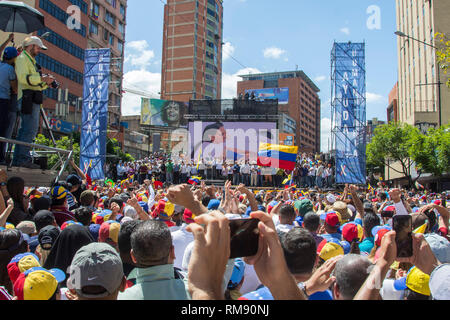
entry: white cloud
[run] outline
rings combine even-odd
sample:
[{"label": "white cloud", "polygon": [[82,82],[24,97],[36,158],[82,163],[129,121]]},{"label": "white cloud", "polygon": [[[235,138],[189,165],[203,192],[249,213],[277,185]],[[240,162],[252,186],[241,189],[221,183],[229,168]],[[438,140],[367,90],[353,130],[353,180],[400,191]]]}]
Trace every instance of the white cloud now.
[{"label": "white cloud", "polygon": [[264,57],[267,58],[279,59],[282,55],[286,53],[286,51],[282,49],[275,47],[271,47],[263,50]]},{"label": "white cloud", "polygon": [[329,118],[322,118],[321,121],[321,152],[328,152],[329,144],[331,149],[331,119]]},{"label": "white cloud", "polygon": [[341,32],[347,35],[351,34],[350,33],[350,29],[348,27],[344,27],[340,29]]},{"label": "white cloud", "polygon": [[382,102],[385,98],[384,96],[374,93],[367,92],[366,95],[366,102],[369,103],[377,103]]},{"label": "white cloud", "polygon": [[222,48],[223,52],[223,61],[225,61],[231,56],[229,55],[233,55],[235,51],[235,47],[229,42],[225,42],[225,43]]},{"label": "white cloud", "polygon": [[126,44],[125,51],[125,63],[130,63],[131,66],[143,69],[151,65],[151,60],[156,56],[153,50],[149,49],[149,43],[145,40],[141,40],[139,41],[132,41]]},{"label": "white cloud", "polygon": [[235,98],[237,95],[237,82],[242,81],[242,78],[239,77],[239,75],[245,75],[251,73],[260,73],[262,72],[257,69],[253,68],[246,68],[238,71],[234,74],[231,74],[223,73],[222,78],[222,99],[228,99]]},{"label": "white cloud", "polygon": [[327,79],[327,77],[323,75],[319,76],[318,76],[314,78],[314,81],[317,82],[321,82]]},{"label": "white cloud", "polygon": [[[127,91],[126,88],[129,88],[133,90],[142,91],[145,93],[149,93],[154,94],[154,98],[159,98],[158,92],[160,92],[161,82],[161,73],[153,73],[142,69],[140,70],[133,70],[128,72],[124,74],[123,83],[124,91]],[[136,115],[140,114],[141,104],[141,96],[130,93],[124,93],[122,100],[122,115]]]}]

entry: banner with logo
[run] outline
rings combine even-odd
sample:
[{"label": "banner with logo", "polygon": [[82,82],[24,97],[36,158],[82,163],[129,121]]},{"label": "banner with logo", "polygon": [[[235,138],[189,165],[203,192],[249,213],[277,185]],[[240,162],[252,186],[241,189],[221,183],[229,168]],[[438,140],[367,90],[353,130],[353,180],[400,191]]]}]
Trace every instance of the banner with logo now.
[{"label": "banner with logo", "polygon": [[336,182],[339,184],[349,183],[356,184],[366,184],[366,82],[365,59],[365,43],[346,43],[335,43],[333,47],[332,56],[332,90],[333,124],[332,124],[336,153]]},{"label": "banner with logo", "polygon": [[103,180],[105,177],[104,170],[104,166],[106,158],[106,140],[107,134],[108,112],[110,61],[110,49],[87,49],[85,53],[84,84],[81,137],[80,156],[80,168],[91,177],[92,180]]}]

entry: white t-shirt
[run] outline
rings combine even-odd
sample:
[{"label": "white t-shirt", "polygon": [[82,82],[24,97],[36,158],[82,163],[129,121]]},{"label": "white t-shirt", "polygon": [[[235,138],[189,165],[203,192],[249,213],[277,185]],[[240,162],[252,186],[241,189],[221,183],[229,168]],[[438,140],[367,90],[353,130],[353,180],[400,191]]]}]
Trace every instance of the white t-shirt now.
[{"label": "white t-shirt", "polygon": [[192,233],[186,230],[187,224],[183,223],[183,224],[180,229],[173,232],[171,232],[173,246],[174,246],[175,257],[174,266],[175,267],[182,269],[183,258],[185,251],[185,250],[189,243],[193,242],[194,238]]},{"label": "white t-shirt", "polygon": [[240,293],[243,295],[256,290],[261,284],[261,282],[258,277],[254,269],[254,266],[252,265],[245,264],[244,279],[244,281],[240,290]]},{"label": "white t-shirt", "polygon": [[283,224],[279,224],[276,226],[276,230],[279,232],[287,233],[288,232],[295,227],[295,226],[291,224],[292,225]]}]

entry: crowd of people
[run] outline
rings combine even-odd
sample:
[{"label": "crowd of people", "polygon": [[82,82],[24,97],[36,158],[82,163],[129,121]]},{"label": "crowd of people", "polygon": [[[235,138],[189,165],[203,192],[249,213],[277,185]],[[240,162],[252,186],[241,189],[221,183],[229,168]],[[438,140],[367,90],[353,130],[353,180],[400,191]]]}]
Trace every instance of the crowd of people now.
[{"label": "crowd of people", "polygon": [[[73,173],[50,188],[28,185],[22,178],[10,176],[0,169],[0,297],[4,300],[185,300],[193,299],[264,300],[300,299],[305,300],[406,300],[449,299],[450,276],[449,209],[448,193],[430,193],[425,190],[388,189],[382,185],[369,189],[348,184],[341,193],[337,190],[322,192],[313,188],[300,189],[293,186],[272,190],[255,189],[245,180],[225,182],[224,186],[207,185],[202,181],[191,185],[170,180],[166,162],[156,162],[160,169],[151,168],[152,176],[145,171],[125,171],[117,165],[117,178],[101,185],[94,182],[71,161]],[[258,219],[259,241],[256,256],[230,258],[230,220],[243,218]],[[394,215],[411,215],[412,221],[413,256],[397,258],[396,232],[391,228]],[[167,169],[164,183],[156,178],[164,178],[162,164]],[[137,165],[147,165],[148,161],[142,161]]]},{"label": "crowd of people", "polygon": [[271,187],[280,188],[288,183],[303,188],[316,188],[323,189],[333,187],[334,167],[331,161],[326,162],[324,154],[303,153],[298,155],[294,171],[259,166],[256,162],[246,161],[225,161],[209,160],[194,161],[179,159],[174,160],[165,153],[157,153],[152,156],[136,162],[119,162],[116,166],[112,165],[107,167],[107,172],[114,181],[122,180],[134,175],[141,185],[146,178],[175,184],[188,183],[190,177],[200,177],[204,180],[221,180],[230,181],[235,185],[243,184],[253,187]]}]

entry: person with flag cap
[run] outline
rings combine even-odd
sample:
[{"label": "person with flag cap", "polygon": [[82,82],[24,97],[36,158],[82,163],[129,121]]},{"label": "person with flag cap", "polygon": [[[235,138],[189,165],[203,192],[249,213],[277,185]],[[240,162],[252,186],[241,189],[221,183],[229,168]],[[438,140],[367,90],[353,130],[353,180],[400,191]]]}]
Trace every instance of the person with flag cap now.
[{"label": "person with flag cap", "polygon": [[67,200],[68,191],[64,187],[60,186],[55,186],[51,191],[52,203],[51,210],[53,214],[58,225],[61,227],[66,221],[75,220],[74,214],[69,210]]}]

